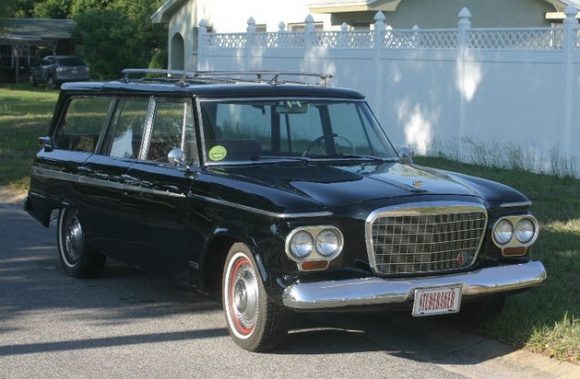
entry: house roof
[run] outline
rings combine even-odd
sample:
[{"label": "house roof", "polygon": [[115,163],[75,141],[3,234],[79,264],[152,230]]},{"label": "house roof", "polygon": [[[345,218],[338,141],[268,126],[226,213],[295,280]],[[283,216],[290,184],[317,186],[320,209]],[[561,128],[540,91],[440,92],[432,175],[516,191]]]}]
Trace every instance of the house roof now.
[{"label": "house roof", "polygon": [[152,22],[154,23],[169,22],[173,14],[179,10],[183,4],[190,0],[166,0],[164,4],[161,5],[157,10],[151,17]]},{"label": "house roof", "polygon": [[[307,2],[310,9],[313,13],[331,13],[359,11],[395,11],[397,7],[403,0],[311,0]],[[580,0],[543,0],[553,5],[557,11],[564,11],[568,5],[572,5],[580,10]]]},{"label": "house roof", "polygon": [[[403,0],[307,0],[308,6],[311,13],[333,13],[363,11],[395,11],[397,7]],[[184,4],[191,0],[167,0],[151,17],[153,23],[169,22],[173,14],[179,10]],[[543,0],[555,6],[557,11],[562,12],[568,5],[572,5],[580,10],[580,0]]]},{"label": "house roof", "polygon": [[308,6],[311,12],[316,13],[333,13],[346,12],[369,11],[395,11],[397,7],[402,0],[308,0]]},{"label": "house roof", "polygon": [[0,40],[23,44],[30,43],[38,43],[44,41],[50,41],[66,39],[70,39],[72,30],[74,26],[74,21],[69,19],[38,19],[27,18],[23,19],[1,19],[0,23],[3,27],[0,31]]},{"label": "house roof", "polygon": [[578,9],[580,9],[580,0],[547,0],[551,3],[554,4],[557,9],[560,10],[564,10],[568,5],[572,5],[576,7]]}]

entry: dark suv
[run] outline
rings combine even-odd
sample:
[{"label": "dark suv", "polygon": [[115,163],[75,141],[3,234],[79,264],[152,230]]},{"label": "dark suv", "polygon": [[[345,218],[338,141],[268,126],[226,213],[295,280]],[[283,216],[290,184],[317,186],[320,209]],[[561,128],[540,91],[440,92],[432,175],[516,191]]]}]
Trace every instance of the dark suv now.
[{"label": "dark suv", "polygon": [[54,88],[66,82],[71,82],[86,81],[90,79],[90,69],[82,58],[74,56],[47,56],[42,59],[40,64],[32,68],[31,72],[29,76],[29,81],[32,86],[39,84],[45,84],[47,88]]},{"label": "dark suv", "polygon": [[57,245],[64,271],[76,278],[93,277],[103,270],[107,256],[190,284],[204,294],[221,294],[228,331],[237,344],[251,351],[271,349],[283,341],[293,312],[407,309],[414,317],[458,313],[478,319],[500,309],[506,295],[540,284],[547,276],[542,264],[529,257],[538,233],[538,223],[530,212],[531,202],[519,192],[501,184],[461,174],[435,170],[413,164],[410,155],[396,152],[359,91],[326,87],[327,76],[262,72],[245,73],[160,71],[127,69],[122,81],[64,84],[46,137],[39,139],[43,145],[33,164],[30,190],[24,208],[47,227],[53,212],[58,212]]}]

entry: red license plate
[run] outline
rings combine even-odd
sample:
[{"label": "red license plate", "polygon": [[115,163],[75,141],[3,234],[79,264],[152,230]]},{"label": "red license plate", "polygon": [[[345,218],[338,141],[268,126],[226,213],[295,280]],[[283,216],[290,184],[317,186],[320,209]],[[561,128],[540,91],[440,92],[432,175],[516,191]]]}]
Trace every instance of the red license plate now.
[{"label": "red license plate", "polygon": [[461,300],[461,287],[457,286],[453,286],[449,287],[427,288],[420,289],[416,289],[414,293],[414,303],[412,315],[416,317],[435,315],[454,313],[459,311]]}]

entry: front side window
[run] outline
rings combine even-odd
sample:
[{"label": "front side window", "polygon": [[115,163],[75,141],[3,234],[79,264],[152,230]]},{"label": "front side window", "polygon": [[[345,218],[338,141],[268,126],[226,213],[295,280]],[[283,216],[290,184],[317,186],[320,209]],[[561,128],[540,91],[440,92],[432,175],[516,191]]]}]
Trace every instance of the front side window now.
[{"label": "front side window", "polygon": [[168,153],[174,148],[178,148],[184,151],[184,143],[186,139],[186,134],[192,132],[192,112],[189,102],[175,101],[157,101],[153,121],[149,146],[146,155],[146,160],[157,161],[166,161]]},{"label": "front side window", "polygon": [[79,97],[70,99],[65,113],[61,118],[59,126],[53,136],[53,142],[56,148],[74,151],[91,152],[95,152],[100,135],[103,128],[106,123],[108,113],[111,102],[111,98],[101,97]]},{"label": "front side window", "polygon": [[358,156],[385,158],[396,158],[397,154],[373,116],[365,102],[304,99],[285,100],[203,101],[200,103],[205,140],[205,153],[209,163],[221,163],[231,161],[251,160],[261,157],[275,157],[336,158]]}]

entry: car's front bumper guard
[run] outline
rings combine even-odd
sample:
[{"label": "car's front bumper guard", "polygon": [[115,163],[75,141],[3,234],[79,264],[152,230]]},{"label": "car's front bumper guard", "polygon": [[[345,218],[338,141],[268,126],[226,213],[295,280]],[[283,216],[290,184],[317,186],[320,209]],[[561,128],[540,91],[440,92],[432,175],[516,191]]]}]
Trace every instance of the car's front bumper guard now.
[{"label": "car's front bumper guard", "polygon": [[540,284],[546,279],[547,275],[544,267],[541,262],[531,262],[526,263],[487,268],[476,271],[436,277],[392,279],[374,277],[294,284],[286,288],[283,294],[283,302],[286,307],[298,310],[311,310],[399,303],[407,302],[414,298],[414,290],[420,288],[432,288],[458,285],[462,287],[462,296],[469,297],[481,295],[486,295],[522,289]]}]

